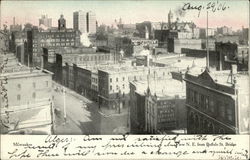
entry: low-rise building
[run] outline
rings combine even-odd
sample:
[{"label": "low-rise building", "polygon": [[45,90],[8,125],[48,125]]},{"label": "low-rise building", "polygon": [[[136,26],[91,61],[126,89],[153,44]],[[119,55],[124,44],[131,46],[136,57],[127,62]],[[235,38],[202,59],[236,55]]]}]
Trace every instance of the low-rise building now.
[{"label": "low-rise building", "polygon": [[26,130],[29,131],[29,134],[53,134],[53,111],[52,88],[52,73],[48,71],[43,69],[33,68],[29,68],[20,64],[16,58],[13,53],[9,53],[5,55],[0,55],[1,69],[0,80],[2,89],[2,93],[0,97],[1,115],[1,130],[4,133],[22,133],[27,134]]},{"label": "low-rise building", "polygon": [[98,81],[99,95],[99,102],[100,106],[105,106],[110,108],[119,109],[128,106],[129,102],[129,96],[128,96],[130,88],[129,87],[129,82],[135,80],[140,80],[144,78],[149,74],[150,77],[159,78],[163,78],[170,74],[170,71],[177,69],[173,67],[150,67],[150,73],[148,73],[148,68],[143,66],[121,66],[117,65],[119,66],[112,66],[101,69],[98,70],[98,77],[99,83]]},{"label": "low-rise building", "polygon": [[170,76],[164,79],[155,79],[151,78],[146,81],[134,81],[130,82],[130,115],[131,133],[149,133],[153,134],[160,133],[175,133],[178,129],[179,133],[184,133],[186,128],[186,120],[185,97],[185,83],[174,79]]}]

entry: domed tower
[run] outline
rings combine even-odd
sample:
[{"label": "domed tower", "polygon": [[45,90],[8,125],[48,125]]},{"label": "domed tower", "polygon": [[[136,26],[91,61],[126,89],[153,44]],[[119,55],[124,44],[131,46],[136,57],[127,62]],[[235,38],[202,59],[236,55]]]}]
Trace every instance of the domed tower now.
[{"label": "domed tower", "polygon": [[168,14],[168,27],[170,30],[171,28],[172,30],[171,25],[173,18],[173,12],[172,14],[171,9]]},{"label": "domed tower", "polygon": [[62,30],[66,29],[66,20],[65,20],[63,15],[61,15],[59,20],[58,21],[58,30]]}]

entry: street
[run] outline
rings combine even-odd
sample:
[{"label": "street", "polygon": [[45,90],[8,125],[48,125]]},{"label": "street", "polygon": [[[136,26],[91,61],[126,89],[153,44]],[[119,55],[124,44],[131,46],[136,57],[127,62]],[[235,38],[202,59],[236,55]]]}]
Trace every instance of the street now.
[{"label": "street", "polygon": [[122,134],[128,131],[127,127],[128,117],[127,111],[120,114],[107,115],[101,112],[98,108],[98,104],[93,102],[86,98],[67,88],[65,88],[66,91],[65,96],[66,120],[66,124],[64,121],[64,95],[62,91],[62,86],[54,82],[54,88],[60,88],[56,91],[53,91],[54,100],[55,116],[55,123],[54,127],[55,131],[55,134],[68,134],[72,135],[91,134]]}]

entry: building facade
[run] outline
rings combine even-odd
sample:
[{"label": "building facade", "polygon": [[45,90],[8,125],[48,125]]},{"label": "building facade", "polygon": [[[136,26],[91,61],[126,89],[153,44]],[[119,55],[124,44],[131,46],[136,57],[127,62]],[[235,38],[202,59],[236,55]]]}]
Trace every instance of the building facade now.
[{"label": "building facade", "polygon": [[68,29],[60,30],[53,28],[47,30],[43,30],[39,31],[38,29],[33,28],[32,31],[28,31],[27,34],[27,44],[28,52],[25,54],[29,54],[30,58],[30,63],[36,66],[40,66],[41,62],[41,57],[43,53],[43,48],[50,48],[50,50],[54,50],[59,47],[76,47],[80,45],[80,37],[79,32],[72,29]]},{"label": "building facade", "polygon": [[90,33],[95,34],[96,32],[96,14],[94,12],[90,11],[88,12],[87,13],[87,32]]},{"label": "building facade", "polygon": [[79,10],[81,11],[77,11],[73,13],[73,29],[75,30],[79,30],[82,34],[87,32],[87,19],[86,12]]},{"label": "building facade", "polygon": [[150,69],[150,73],[149,73],[148,73],[148,69],[147,67],[139,66],[134,67],[128,66],[111,66],[104,69],[99,69],[98,72],[98,77],[99,83],[98,81],[99,95],[99,104],[100,106],[118,109],[125,107],[129,106],[129,90],[130,92],[129,83],[130,81],[137,80],[145,79],[147,76],[149,74],[150,77],[158,78],[162,78],[166,76],[173,68],[169,67],[151,67]]},{"label": "building facade", "polygon": [[20,65],[17,60],[12,53],[10,53],[6,55],[1,55],[0,60],[1,64],[4,64],[3,70],[1,70],[1,74],[0,78],[3,89],[3,93],[0,98],[1,114],[1,130],[5,133],[26,133],[27,129],[32,131],[32,133],[37,134],[53,134],[53,112],[52,89],[52,73],[46,70],[40,69],[29,68],[25,66]]},{"label": "building facade", "polygon": [[249,134],[249,114],[250,109],[249,104],[249,76],[247,72],[237,72],[235,65],[231,71],[210,71],[206,70],[203,72],[196,70],[189,70],[185,76],[187,101],[186,99],[187,115],[187,133],[190,134]]}]

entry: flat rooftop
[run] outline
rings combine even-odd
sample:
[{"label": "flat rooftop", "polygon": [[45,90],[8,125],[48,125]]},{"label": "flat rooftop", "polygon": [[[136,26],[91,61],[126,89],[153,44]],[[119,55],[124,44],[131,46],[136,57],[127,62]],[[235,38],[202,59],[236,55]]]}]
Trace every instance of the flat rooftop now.
[{"label": "flat rooftop", "polygon": [[149,78],[149,80],[133,81],[131,83],[136,86],[136,93],[143,95],[146,93],[148,86],[152,95],[156,94],[158,98],[162,98],[160,99],[167,98],[172,98],[176,96],[177,95],[182,98],[185,98],[186,96],[186,87],[185,82],[183,82],[170,78],[163,79],[159,79]]},{"label": "flat rooftop", "polygon": [[156,60],[156,63],[160,63],[165,64],[169,66],[176,67],[180,69],[181,70],[186,70],[188,66],[189,67],[195,66],[197,67],[204,68],[206,65],[206,58],[187,57],[185,56],[175,56],[173,54],[171,58],[170,56],[168,57],[162,58],[158,60]]},{"label": "flat rooftop", "polygon": [[153,66],[149,67],[143,66],[132,66],[128,64],[123,64],[119,65],[110,65],[104,68],[98,69],[104,72],[106,72],[110,74],[123,73],[127,72],[130,73],[128,72],[141,71],[148,71],[150,68],[151,72],[153,70],[164,69],[168,70],[172,68],[170,67],[159,67]]},{"label": "flat rooftop", "polygon": [[37,76],[49,74],[53,74],[52,73],[46,70],[35,68],[30,68],[26,66],[19,63],[17,59],[14,55],[13,53],[9,53],[5,55],[0,55],[0,59],[1,65],[3,68],[2,72],[0,75],[0,79],[2,79],[5,77],[11,78],[15,78],[29,76]]}]

